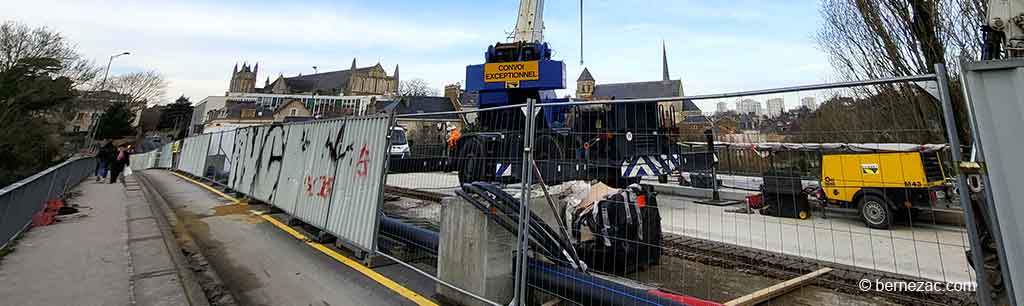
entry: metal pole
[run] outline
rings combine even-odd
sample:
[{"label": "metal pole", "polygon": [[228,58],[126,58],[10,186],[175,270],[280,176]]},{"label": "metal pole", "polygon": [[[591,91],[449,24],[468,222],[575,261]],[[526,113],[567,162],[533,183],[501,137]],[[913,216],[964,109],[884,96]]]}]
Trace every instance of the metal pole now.
[{"label": "metal pole", "polygon": [[[971,153],[970,161],[984,163],[985,161],[977,120],[973,113],[973,106],[969,89],[966,81],[968,72],[966,58],[961,58],[961,65],[960,65],[962,93],[964,97],[969,122],[974,140]],[[992,235],[997,245],[996,249],[1002,272],[1008,265],[1003,237],[997,216],[996,208],[991,204],[994,198],[991,188],[983,187],[982,190],[985,194],[983,205],[989,205],[986,209],[979,213],[986,217]],[[1002,277],[1009,301],[1016,301],[1016,294],[1013,289],[1013,280],[1009,277]],[[992,186],[987,175],[981,175],[983,186]],[[999,276],[1007,275],[1005,272]]]},{"label": "metal pole", "polygon": [[209,158],[209,151],[212,144],[212,134],[208,134],[206,138],[207,138],[207,146],[202,156],[203,156],[202,163],[200,167],[199,168],[199,177],[205,177],[205,167],[207,162]]},{"label": "metal pole", "polygon": [[130,55],[130,52],[124,52],[110,56],[105,72],[104,77],[99,88],[99,90],[104,90],[105,88],[105,83],[106,83],[109,72],[111,66],[112,60],[118,57],[126,55]]},{"label": "metal pole", "polygon": [[105,84],[107,80],[112,61],[116,56],[110,56],[108,60],[108,64],[106,67],[104,76],[99,87],[100,92],[101,91],[105,88]]},{"label": "metal pole", "polygon": [[217,175],[222,171],[226,169],[222,169],[226,164],[227,157],[226,152],[223,151],[223,136],[225,132],[220,130],[219,134],[219,138],[217,151],[215,155],[221,155],[222,153],[225,155],[224,159],[221,163],[220,167],[214,169],[214,181],[219,183],[221,182],[217,179]]},{"label": "metal pole", "polygon": [[958,167],[962,159],[962,152],[949,91],[947,73],[944,64],[935,64],[937,86],[940,92],[945,126],[951,149],[956,172],[956,182],[960,191],[960,202],[964,212],[965,223],[968,231],[969,243],[974,248],[971,253],[971,259],[974,264],[976,281],[979,285],[977,287],[977,301],[979,305],[992,305],[992,297],[987,284],[988,277],[984,267],[984,260],[981,253],[982,245],[977,226],[974,219],[974,214],[970,200],[969,190],[966,181],[966,177]]},{"label": "metal pole", "polygon": [[[108,60],[108,64],[105,70],[104,76],[98,89],[99,92],[105,89],[105,85],[108,78],[109,72],[113,59],[125,55],[129,55],[129,52],[123,52],[118,54],[110,56]],[[96,123],[98,123],[98,118],[94,118],[90,127],[90,131],[87,141],[94,138],[97,131]],[[90,150],[92,150],[93,144],[89,144]]]},{"label": "metal pole", "polygon": [[[312,92],[313,108],[313,117],[318,120],[318,117],[322,117],[322,108],[319,104],[317,100],[317,93],[319,85],[319,78],[316,78],[315,85]],[[318,67],[313,65],[314,75],[318,75]]]},{"label": "metal pole", "polygon": [[710,162],[711,169],[712,189],[712,201],[720,201],[720,196],[717,181],[717,166],[715,162],[715,155],[716,153],[715,148],[714,129],[713,127],[705,131],[705,134],[708,153],[711,159]]},{"label": "metal pole", "polygon": [[533,171],[529,170],[532,163],[532,146],[534,135],[535,107],[535,99],[527,99],[525,115],[525,124],[523,146],[522,181],[517,242],[515,289],[515,293],[513,302],[517,305],[525,305],[527,276],[527,266],[528,232],[530,193],[530,189]]}]

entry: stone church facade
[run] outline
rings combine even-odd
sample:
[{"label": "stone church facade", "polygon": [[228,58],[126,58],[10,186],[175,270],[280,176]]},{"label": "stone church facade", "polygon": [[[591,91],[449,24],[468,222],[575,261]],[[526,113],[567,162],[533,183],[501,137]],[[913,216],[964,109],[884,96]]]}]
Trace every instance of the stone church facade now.
[{"label": "stone church facade", "polygon": [[263,87],[258,89],[255,85],[258,69],[258,63],[252,67],[244,63],[241,68],[236,65],[232,75],[229,87],[229,93],[301,94],[310,95],[353,96],[392,95],[397,93],[399,81],[399,69],[397,65],[393,74],[389,76],[380,63],[367,67],[357,67],[356,59],[353,59],[350,69],[287,77],[280,75],[273,81],[268,77]]},{"label": "stone church facade", "polygon": [[[577,80],[576,93],[576,100],[602,100],[680,97],[684,96],[683,84],[681,79],[670,79],[667,52],[663,44],[662,69],[662,80],[620,83],[610,83],[598,84],[588,68],[584,68]],[[676,123],[680,123],[686,118],[692,116],[702,116],[702,112],[698,106],[689,100],[679,100],[677,101],[668,101],[659,103],[665,110],[674,109],[676,113],[675,119]]]}]

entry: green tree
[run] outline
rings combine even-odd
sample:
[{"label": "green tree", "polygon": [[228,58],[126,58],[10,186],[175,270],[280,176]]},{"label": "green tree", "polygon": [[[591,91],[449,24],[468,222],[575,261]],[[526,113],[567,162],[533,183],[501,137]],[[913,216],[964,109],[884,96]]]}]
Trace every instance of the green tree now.
[{"label": "green tree", "polygon": [[97,126],[96,135],[95,139],[112,139],[125,137],[134,135],[135,131],[131,124],[135,116],[131,110],[129,104],[124,102],[114,102],[105,110],[104,114],[100,116]]},{"label": "green tree", "polygon": [[76,88],[88,87],[93,84],[100,69],[77,51],[73,44],[60,33],[45,27],[33,27],[13,21],[0,22],[0,157],[0,186],[4,186],[42,170],[59,162],[67,157],[61,133],[74,112],[77,95]]},{"label": "green tree", "polygon": [[158,129],[163,130],[175,130],[186,129],[190,123],[193,110],[191,103],[187,97],[181,96],[175,102],[168,105],[161,114],[158,126]]},{"label": "green tree", "polygon": [[63,157],[59,132],[62,126],[59,113],[69,105],[75,96],[72,86],[73,82],[68,77],[55,77],[61,68],[59,61],[51,58],[24,58],[0,72],[0,157],[0,186],[4,186],[43,169]]}]

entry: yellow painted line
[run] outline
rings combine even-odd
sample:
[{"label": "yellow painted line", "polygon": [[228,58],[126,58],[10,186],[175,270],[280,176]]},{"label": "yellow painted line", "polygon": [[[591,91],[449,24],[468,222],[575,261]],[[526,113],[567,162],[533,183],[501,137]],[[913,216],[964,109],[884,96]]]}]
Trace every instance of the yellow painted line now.
[{"label": "yellow painted line", "polygon": [[426,305],[437,306],[437,304],[409,289],[365,266],[335,251],[324,245],[311,240],[306,237],[294,229],[282,223],[276,219],[268,215],[261,215],[262,218],[310,246],[344,264],[361,273],[393,291],[412,301],[418,305]]},{"label": "yellow painted line", "polygon": [[224,193],[204,183],[195,180],[175,172],[170,172],[170,173],[190,182],[206,189],[220,196],[232,201],[237,204],[240,200]]},{"label": "yellow painted line", "polygon": [[[335,251],[324,245],[311,240],[304,235],[293,228],[285,224],[270,216],[260,213],[259,216],[302,242],[359,272],[380,284],[410,300],[418,305],[431,306],[439,306],[436,303],[386,277],[371,269]],[[205,184],[174,172],[171,173],[211,191],[225,198],[234,201],[236,204],[239,200]]]}]

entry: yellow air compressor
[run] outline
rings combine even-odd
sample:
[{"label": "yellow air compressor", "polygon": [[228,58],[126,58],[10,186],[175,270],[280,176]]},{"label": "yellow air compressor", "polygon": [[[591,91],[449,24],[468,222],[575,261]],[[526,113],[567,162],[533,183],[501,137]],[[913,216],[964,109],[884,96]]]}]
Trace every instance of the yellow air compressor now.
[{"label": "yellow air compressor", "polygon": [[916,209],[933,207],[936,201],[946,197],[946,178],[938,152],[893,152],[891,153],[861,153],[823,154],[822,159],[821,186],[828,205],[856,209],[866,225],[872,228],[885,229],[891,228],[896,212],[911,212]]}]

